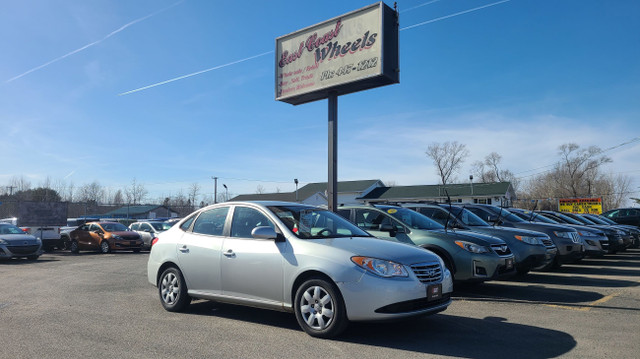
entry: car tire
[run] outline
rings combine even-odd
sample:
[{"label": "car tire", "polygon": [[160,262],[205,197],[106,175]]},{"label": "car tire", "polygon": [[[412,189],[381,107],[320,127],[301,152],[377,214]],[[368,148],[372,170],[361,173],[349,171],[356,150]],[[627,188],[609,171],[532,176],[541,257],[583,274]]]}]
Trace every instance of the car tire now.
[{"label": "car tire", "polygon": [[70,252],[75,254],[79,253],[79,246],[77,241],[75,240],[71,240],[70,247],[69,246]]},{"label": "car tire", "polygon": [[133,249],[133,252],[136,253],[140,253],[141,251],[141,249],[139,248]]},{"label": "car tire", "polygon": [[186,284],[183,276],[180,270],[174,267],[168,267],[161,275],[158,282],[158,289],[161,302],[165,310],[172,312],[178,312],[183,311],[192,299],[188,296]]},{"label": "car tire", "polygon": [[100,249],[101,253],[106,254],[111,252],[111,249],[109,244],[107,240],[105,238],[100,244]]},{"label": "car tire", "polygon": [[26,257],[28,258],[26,259],[31,260],[37,260],[39,257],[39,255],[31,255]]},{"label": "car tire", "polygon": [[294,309],[296,318],[301,328],[308,334],[314,337],[323,338],[330,338],[339,334],[345,330],[348,324],[345,305],[341,295],[337,287],[333,283],[323,279],[315,278],[306,281],[298,287],[295,295],[294,304]]}]

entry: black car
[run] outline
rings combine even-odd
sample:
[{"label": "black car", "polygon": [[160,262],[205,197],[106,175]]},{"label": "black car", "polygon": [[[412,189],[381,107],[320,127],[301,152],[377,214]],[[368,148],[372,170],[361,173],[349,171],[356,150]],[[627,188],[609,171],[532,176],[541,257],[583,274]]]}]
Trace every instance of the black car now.
[{"label": "black car", "polygon": [[601,215],[619,224],[623,224],[636,226],[636,227],[640,226],[640,208],[620,208],[605,212]]}]

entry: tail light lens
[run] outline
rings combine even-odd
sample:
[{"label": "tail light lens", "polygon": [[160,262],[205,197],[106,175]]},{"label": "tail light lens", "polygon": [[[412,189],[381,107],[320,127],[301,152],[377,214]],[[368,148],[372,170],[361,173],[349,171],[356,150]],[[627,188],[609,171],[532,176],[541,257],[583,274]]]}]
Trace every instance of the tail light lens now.
[{"label": "tail light lens", "polygon": [[158,237],[154,237],[152,240],[151,245],[152,246],[157,242],[159,238]]}]

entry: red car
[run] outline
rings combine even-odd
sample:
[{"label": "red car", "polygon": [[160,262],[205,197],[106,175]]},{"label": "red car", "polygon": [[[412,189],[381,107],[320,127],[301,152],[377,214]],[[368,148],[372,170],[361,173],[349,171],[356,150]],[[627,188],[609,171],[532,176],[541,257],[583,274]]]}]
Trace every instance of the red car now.
[{"label": "red car", "polygon": [[98,250],[103,253],[107,253],[118,250],[131,250],[136,253],[141,251],[143,245],[143,241],[138,233],[129,231],[123,224],[115,222],[89,222],[77,228],[69,233],[70,241],[70,249],[72,253],[77,253],[81,250]]}]

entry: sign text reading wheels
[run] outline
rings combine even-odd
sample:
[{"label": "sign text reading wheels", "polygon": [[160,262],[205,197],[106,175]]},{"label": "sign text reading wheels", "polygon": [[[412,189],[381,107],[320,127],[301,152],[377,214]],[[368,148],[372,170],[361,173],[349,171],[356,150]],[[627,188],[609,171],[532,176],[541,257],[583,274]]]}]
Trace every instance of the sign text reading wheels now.
[{"label": "sign text reading wheels", "polygon": [[601,198],[573,198],[571,199],[559,199],[559,212],[577,213],[602,214],[602,203]]},{"label": "sign text reading wheels", "polygon": [[399,82],[398,39],[398,21],[397,12],[380,2],[276,39],[276,55],[275,88],[276,100],[296,105],[327,98],[330,93],[341,95]]}]

